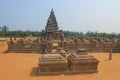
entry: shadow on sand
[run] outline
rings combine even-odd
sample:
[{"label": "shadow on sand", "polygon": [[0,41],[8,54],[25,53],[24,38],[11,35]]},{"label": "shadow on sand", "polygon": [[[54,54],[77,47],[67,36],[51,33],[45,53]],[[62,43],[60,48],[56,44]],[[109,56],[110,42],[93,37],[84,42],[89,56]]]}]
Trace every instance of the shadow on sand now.
[{"label": "shadow on sand", "polygon": [[30,74],[31,77],[38,76],[39,76],[38,69],[38,67],[33,67]]},{"label": "shadow on sand", "polygon": [[97,73],[67,73],[55,74],[39,74],[38,69],[38,67],[33,67],[30,74],[31,77],[42,76],[58,76],[62,75],[66,76],[79,75],[86,75],[91,74],[92,75]]},{"label": "shadow on sand", "polygon": [[64,74],[64,76],[68,76],[79,75],[92,75],[97,73],[93,73],[89,72],[91,73],[87,72],[89,73],[76,73]]},{"label": "shadow on sand", "polygon": [[63,74],[39,74],[38,70],[39,72],[38,67],[33,67],[30,74],[31,77],[42,76],[58,76]]}]

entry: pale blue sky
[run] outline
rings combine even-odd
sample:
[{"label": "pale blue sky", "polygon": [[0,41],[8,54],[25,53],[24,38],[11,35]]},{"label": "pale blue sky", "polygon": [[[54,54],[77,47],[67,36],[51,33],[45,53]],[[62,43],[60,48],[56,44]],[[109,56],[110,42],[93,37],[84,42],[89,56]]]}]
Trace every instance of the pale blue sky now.
[{"label": "pale blue sky", "polygon": [[35,30],[40,31],[45,28],[45,26],[51,10],[53,7],[57,20],[58,24],[60,29],[74,31],[80,31],[84,32],[91,31],[105,32],[110,33],[114,32],[119,33],[120,29],[120,0],[0,0],[0,26],[5,25],[9,26],[10,30]]}]

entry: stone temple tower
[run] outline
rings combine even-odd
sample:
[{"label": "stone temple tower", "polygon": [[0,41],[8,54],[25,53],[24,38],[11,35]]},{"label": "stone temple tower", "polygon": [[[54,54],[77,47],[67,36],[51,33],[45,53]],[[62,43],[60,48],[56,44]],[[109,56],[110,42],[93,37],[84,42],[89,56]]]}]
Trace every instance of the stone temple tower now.
[{"label": "stone temple tower", "polygon": [[47,31],[56,30],[54,31],[58,30],[58,26],[55,15],[54,16],[54,12],[53,9],[52,9],[49,17],[47,23],[46,28],[45,26],[46,31]]},{"label": "stone temple tower", "polygon": [[62,30],[59,30],[59,29],[56,18],[54,14],[53,8],[50,13],[49,17],[46,24],[45,30],[42,30],[42,38],[46,39],[47,40],[63,40],[64,39],[64,35]]}]

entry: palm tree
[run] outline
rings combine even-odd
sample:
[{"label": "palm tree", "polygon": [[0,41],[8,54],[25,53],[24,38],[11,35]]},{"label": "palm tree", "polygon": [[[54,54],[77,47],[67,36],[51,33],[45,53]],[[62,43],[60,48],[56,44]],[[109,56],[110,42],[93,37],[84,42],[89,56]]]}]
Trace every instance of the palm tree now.
[{"label": "palm tree", "polygon": [[2,33],[6,38],[6,34],[8,30],[8,27],[6,25],[2,27],[0,27]]}]

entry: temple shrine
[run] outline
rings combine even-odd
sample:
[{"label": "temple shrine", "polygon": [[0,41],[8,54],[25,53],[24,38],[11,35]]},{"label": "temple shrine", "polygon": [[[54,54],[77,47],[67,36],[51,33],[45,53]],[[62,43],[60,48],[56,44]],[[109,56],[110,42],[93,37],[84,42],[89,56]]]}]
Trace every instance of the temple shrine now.
[{"label": "temple shrine", "polygon": [[42,38],[46,39],[47,40],[59,40],[63,41],[64,37],[64,34],[62,30],[59,30],[58,23],[57,25],[56,17],[55,17],[53,9],[52,9],[49,17],[47,21],[46,28],[45,26],[45,30],[42,30]]},{"label": "temple shrine", "polygon": [[88,54],[85,49],[79,49],[77,52],[73,53],[65,54],[68,52],[64,51],[64,48],[59,48],[55,50],[54,49],[53,47],[57,46],[61,47],[63,46],[59,46],[57,43],[53,42],[50,41],[55,41],[55,40],[63,42],[61,43],[67,42],[64,39],[63,31],[62,30],[58,30],[58,26],[55,15],[54,16],[54,12],[53,9],[52,9],[46,25],[45,30],[45,32],[43,29],[42,34],[42,38],[48,41],[52,46],[51,47],[53,48],[47,48],[49,51],[49,49],[51,50],[46,53],[48,54],[41,55],[43,56],[39,58],[38,67],[39,65],[39,74],[47,74],[64,73],[73,73],[90,72],[97,72],[97,69],[99,61],[95,58],[93,56],[89,55]]},{"label": "temple shrine", "polygon": [[[8,42],[8,52],[30,52],[45,53],[39,58],[38,65],[39,74],[48,74],[65,73],[75,73],[92,72],[97,72],[98,70],[98,65],[99,61],[95,58],[87,53],[86,49],[89,50],[89,48],[93,48],[94,49],[96,43],[89,43],[89,41],[87,39],[83,40],[85,39],[81,40],[84,42],[79,41],[78,39],[74,39],[64,38],[64,34],[62,30],[59,30],[59,29],[56,18],[54,14],[54,13],[53,9],[52,9],[46,25],[45,30],[42,30],[42,36],[39,38],[33,39],[32,36],[31,36],[24,38],[19,38],[15,39],[11,38]],[[105,49],[104,46],[103,49]]]}]

